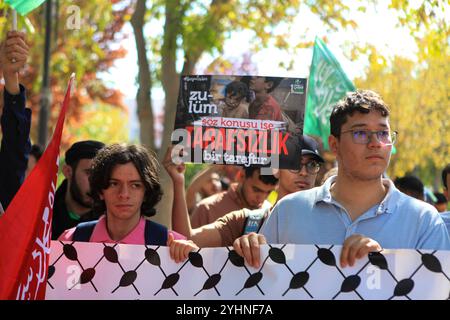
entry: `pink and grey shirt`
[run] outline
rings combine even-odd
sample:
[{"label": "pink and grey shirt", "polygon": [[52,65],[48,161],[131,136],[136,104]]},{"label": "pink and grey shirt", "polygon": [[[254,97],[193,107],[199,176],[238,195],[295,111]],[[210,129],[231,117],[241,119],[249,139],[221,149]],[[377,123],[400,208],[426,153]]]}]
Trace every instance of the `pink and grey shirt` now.
[{"label": "pink and grey shirt", "polygon": [[[145,218],[141,216],[138,225],[127,235],[120,241],[116,241],[111,239],[107,230],[106,218],[105,214],[99,218],[98,222],[95,226],[91,236],[89,242],[119,243],[122,244],[145,244],[145,238],[144,234],[145,228]],[[74,227],[63,232],[61,236],[57,240],[64,241],[72,241],[73,235],[75,231],[76,227]],[[175,240],[185,240],[186,237],[174,231],[169,230],[168,232],[172,234]]]}]

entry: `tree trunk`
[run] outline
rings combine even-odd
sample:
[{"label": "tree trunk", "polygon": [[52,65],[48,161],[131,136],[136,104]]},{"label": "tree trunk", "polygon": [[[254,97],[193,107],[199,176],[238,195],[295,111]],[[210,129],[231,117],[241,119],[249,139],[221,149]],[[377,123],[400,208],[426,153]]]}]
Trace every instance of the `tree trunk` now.
[{"label": "tree trunk", "polygon": [[[167,149],[170,143],[170,137],[173,130],[176,111],[176,106],[178,95],[178,91],[179,79],[176,70],[176,55],[177,45],[176,40],[181,31],[181,20],[185,11],[181,8],[179,0],[175,1],[166,1],[165,16],[164,35],[161,55],[162,57],[162,68],[161,77],[163,88],[165,93],[164,120],[164,128],[161,148],[158,154],[161,163]],[[158,214],[154,220],[171,227],[171,214],[173,198],[173,188],[170,178],[163,168],[161,171],[161,183],[164,194],[162,199],[157,207]]]},{"label": "tree trunk", "polygon": [[[183,17],[189,6],[188,2],[181,6],[181,0],[173,0],[171,1],[166,1],[165,14],[166,19],[164,27],[164,35],[161,55],[162,57],[162,83],[165,94],[165,103],[164,126],[161,149],[159,151],[159,159],[162,161],[168,147],[171,143],[171,135],[173,131],[178,96],[179,84],[179,75],[176,70],[177,37],[180,36],[182,30],[181,25]],[[162,169],[161,178],[161,183],[165,194],[157,208],[159,213],[155,220],[166,225],[170,226],[173,197],[173,189],[171,181],[166,172]],[[194,68],[201,56],[204,50],[203,48],[196,48],[185,53],[185,60],[181,74],[192,74]],[[212,0],[212,6],[219,6],[229,1],[227,0]],[[220,14],[213,10],[215,17],[211,17],[211,21],[219,24]],[[205,28],[213,27],[208,25]]]},{"label": "tree trunk", "polygon": [[146,11],[146,0],[138,0],[131,21],[134,32],[137,50],[139,71],[138,72],[138,89],[136,97],[137,105],[137,112],[140,124],[140,143],[150,150],[155,150],[154,139],[154,129],[151,96],[152,82],[149,65],[146,53],[146,44],[143,31],[144,24],[144,18]]}]

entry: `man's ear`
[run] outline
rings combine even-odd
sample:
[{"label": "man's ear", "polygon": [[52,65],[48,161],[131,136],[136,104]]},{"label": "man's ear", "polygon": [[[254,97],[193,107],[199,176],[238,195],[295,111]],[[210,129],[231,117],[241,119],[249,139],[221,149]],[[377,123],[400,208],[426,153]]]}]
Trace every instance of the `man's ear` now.
[{"label": "man's ear", "polygon": [[330,134],[328,138],[328,142],[330,150],[336,157],[337,154],[338,146],[339,142],[338,138],[337,138],[333,135]]},{"label": "man's ear", "polygon": [[64,164],[62,170],[62,172],[66,179],[71,179],[73,174],[73,172],[72,167],[66,164]]},{"label": "man's ear", "polygon": [[270,90],[273,86],[274,85],[273,81],[268,81],[266,82],[265,83],[265,88],[267,92],[270,91]]},{"label": "man's ear", "polygon": [[241,168],[236,177],[236,181],[239,183],[243,183],[246,177],[245,173],[245,169]]},{"label": "man's ear", "polygon": [[449,201],[450,201],[449,196],[448,188],[445,188],[444,186],[443,193],[447,199]]},{"label": "man's ear", "polygon": [[280,177],[280,169],[278,168],[271,168],[272,174],[275,178],[279,179]]}]

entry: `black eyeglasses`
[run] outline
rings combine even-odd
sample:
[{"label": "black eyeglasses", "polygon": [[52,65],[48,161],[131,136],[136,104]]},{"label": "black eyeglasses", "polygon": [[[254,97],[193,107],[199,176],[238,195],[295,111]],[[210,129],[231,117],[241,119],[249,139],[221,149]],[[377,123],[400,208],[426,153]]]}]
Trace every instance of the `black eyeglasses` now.
[{"label": "black eyeglasses", "polygon": [[319,172],[320,168],[320,163],[319,163],[315,161],[310,161],[305,164],[301,163],[299,169],[290,169],[288,170],[292,173],[296,173],[296,174],[300,173],[303,167],[305,167],[308,174],[316,174]]},{"label": "black eyeglasses", "polygon": [[375,131],[356,129],[358,130],[349,130],[341,132],[341,134],[347,133],[351,133],[353,142],[357,144],[368,144],[371,140],[372,135],[375,134],[378,141],[385,145],[392,145],[396,142],[397,134],[399,134],[395,131],[385,130]]}]

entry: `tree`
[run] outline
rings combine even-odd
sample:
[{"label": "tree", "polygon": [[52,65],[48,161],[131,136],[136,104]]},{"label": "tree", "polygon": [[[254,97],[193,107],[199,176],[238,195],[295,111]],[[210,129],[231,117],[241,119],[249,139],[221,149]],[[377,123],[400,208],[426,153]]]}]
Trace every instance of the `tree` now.
[{"label": "tree", "polygon": [[448,128],[448,121],[450,114],[448,90],[450,74],[450,66],[449,61],[450,51],[447,41],[449,33],[447,28],[447,36],[443,31],[429,30],[422,38],[417,38],[419,51],[417,57],[417,61],[412,61],[405,58],[396,56],[391,59],[381,57],[374,47],[369,49],[369,64],[364,78],[354,80],[358,88],[370,88],[380,93],[391,108],[391,125],[393,129],[399,131],[397,146],[397,153],[392,158],[388,174],[393,177],[401,176],[412,172],[420,176],[426,184],[439,186],[439,176],[442,169],[450,158],[450,132]]},{"label": "tree", "polygon": [[[87,140],[95,140],[100,141],[106,144],[117,143],[121,143],[128,140],[128,130],[127,121],[123,120],[128,118],[128,113],[126,110],[100,102],[84,106],[80,113],[81,113],[79,119],[72,117],[66,120],[67,122],[65,126],[66,143],[69,146],[78,141]],[[58,175],[58,186],[65,178],[61,170]],[[65,163],[64,152],[61,152],[60,157],[60,168]]]},{"label": "tree", "polygon": [[[139,83],[138,104],[148,111],[139,110],[140,120],[143,129],[150,131],[141,132],[141,142],[148,147],[153,148],[153,130],[149,124],[153,122],[150,104],[147,100],[152,88],[156,85],[161,85],[165,94],[165,109],[164,130],[162,146],[158,153],[161,160],[169,143],[175,117],[179,80],[179,74],[191,74],[203,53],[222,53],[225,40],[232,36],[232,32],[245,30],[254,33],[254,42],[249,44],[249,50],[254,52],[264,47],[271,46],[287,49],[301,47],[303,39],[296,43],[288,43],[286,40],[290,31],[289,25],[297,15],[301,4],[308,7],[320,17],[329,30],[335,30],[340,27],[355,26],[355,22],[349,18],[345,18],[345,14],[350,8],[339,1],[333,2],[322,0],[304,3],[299,0],[287,1],[255,0],[241,1],[222,0],[200,1],[174,0],[166,1],[153,1],[147,12],[152,19],[165,24],[161,33],[153,33],[147,43],[152,57],[151,63],[148,62],[146,47],[142,45],[142,29],[146,22],[141,10],[146,10],[146,0],[137,0],[133,20],[139,60],[139,80],[146,80]],[[163,188],[170,200],[171,190],[167,175],[163,173],[162,178]],[[163,201],[159,211],[170,212],[170,201]],[[168,225],[171,218],[167,215],[155,217]],[[182,67],[177,68],[177,61],[183,61]],[[277,26],[285,26],[283,33]]]},{"label": "tree", "polygon": [[417,45],[416,59],[412,60],[397,56],[390,58],[383,57],[373,46],[369,46],[361,51],[368,53],[369,63],[365,77],[354,80],[358,87],[370,88],[379,91],[392,108],[391,121],[393,129],[399,131],[398,142],[396,146],[398,151],[392,158],[388,174],[393,177],[402,176],[408,173],[413,173],[417,175],[428,185],[434,185],[435,190],[440,187],[440,173],[450,157],[450,132],[448,128],[448,121],[450,114],[448,90],[450,73],[449,59],[450,53],[448,42],[450,31],[448,24],[448,2],[430,0],[414,3],[404,0],[391,1],[390,8],[397,10],[399,25],[408,27]]},{"label": "tree", "polygon": [[[246,1],[212,0],[209,4],[204,1],[185,1],[181,0],[165,1],[154,1],[148,9],[148,16],[153,22],[158,21],[164,24],[162,34],[153,32],[148,42],[149,55],[153,56],[153,60],[150,64],[146,54],[147,47],[142,44],[143,33],[142,28],[146,22],[142,12],[146,9],[146,0],[137,0],[132,22],[137,44],[140,73],[139,80],[146,79],[144,83],[139,82],[139,91],[146,92],[150,82],[150,90],[156,85],[161,85],[164,90],[166,98],[165,105],[165,131],[162,149],[159,154],[161,156],[169,142],[170,134],[172,129],[178,90],[178,74],[188,74],[193,72],[198,61],[204,53],[215,53],[219,56],[222,51],[225,40],[231,37],[233,32],[246,30],[254,34],[254,42],[249,44],[249,51],[257,51],[264,47],[273,46],[286,49],[299,47],[305,40],[300,38],[298,43],[288,43],[286,40],[290,32],[289,25],[297,15],[301,5],[307,6],[322,19],[329,30],[335,30],[339,27],[356,26],[355,22],[349,18],[345,18],[345,14],[350,8],[340,2],[330,3],[326,1],[307,2],[303,4],[301,0],[275,2],[270,0],[260,1]],[[141,141],[144,145],[152,147],[153,132],[146,132]],[[183,61],[182,67],[177,68],[177,60]],[[280,31],[279,26],[285,26],[284,31]],[[151,116],[151,111],[144,114]]]},{"label": "tree", "polygon": [[250,52],[246,52],[240,59],[232,58],[227,58],[222,56],[218,57],[211,62],[204,71],[199,71],[207,74],[212,74],[245,75],[258,75],[258,67],[252,61],[252,55]]},{"label": "tree", "polygon": [[[84,1],[58,2],[59,7],[54,19],[54,31],[50,67],[52,99],[50,122],[48,126],[50,132],[56,120],[69,76],[72,72],[76,73],[77,86],[72,98],[68,114],[69,123],[81,122],[83,117],[82,109],[87,105],[99,101],[116,106],[123,107],[122,95],[118,89],[109,88],[99,77],[100,73],[108,70],[117,58],[123,57],[126,53],[125,49],[117,46],[121,39],[121,30],[124,23],[130,19],[131,5],[130,1]],[[28,34],[27,40],[31,49],[29,62],[23,76],[22,81],[28,90],[28,106],[33,109],[32,140],[37,142],[37,118],[40,101],[42,55],[44,40],[44,31],[41,7],[19,22],[28,26],[29,31],[36,30],[33,34]],[[8,25],[4,15],[7,11],[3,10],[0,16],[0,34],[3,34]],[[70,137],[63,133],[62,149],[64,150],[68,145]]]},{"label": "tree", "polygon": [[114,106],[99,102],[94,104],[85,106],[81,112],[81,122],[74,118],[69,119],[67,125],[67,133],[69,145],[81,140],[96,140],[104,142],[105,144],[118,143],[122,143],[128,139],[128,127],[126,119],[128,118],[128,112],[125,110]]},{"label": "tree", "polygon": [[137,105],[137,113],[140,120],[140,141],[150,149],[154,150],[155,146],[153,137],[154,129],[151,92],[152,84],[152,80],[149,63],[147,57],[147,47],[144,35],[145,16],[147,9],[146,0],[137,0],[133,15],[131,20],[131,24],[134,32],[138,57],[138,63],[139,67],[138,76],[138,82],[139,86],[136,97]]}]

